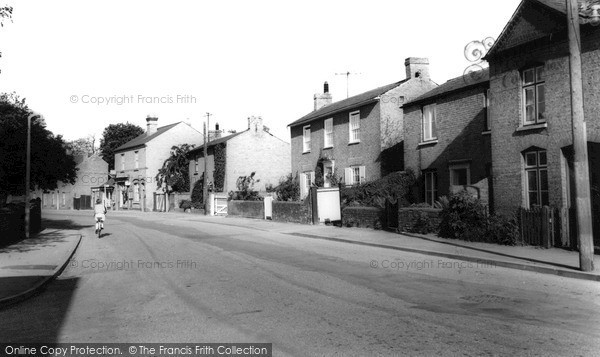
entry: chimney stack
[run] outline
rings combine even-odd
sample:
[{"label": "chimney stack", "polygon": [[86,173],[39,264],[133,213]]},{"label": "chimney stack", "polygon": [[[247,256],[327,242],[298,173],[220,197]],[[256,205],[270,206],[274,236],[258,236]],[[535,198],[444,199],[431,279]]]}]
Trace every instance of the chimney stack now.
[{"label": "chimney stack", "polygon": [[149,136],[157,132],[157,122],[158,118],[156,116],[152,115],[148,115],[146,119],[147,122],[147,126],[146,135]]},{"label": "chimney stack", "polygon": [[220,128],[218,121],[216,124],[215,122],[215,126],[214,139],[218,139],[221,138],[221,131],[219,130]]},{"label": "chimney stack", "polygon": [[259,133],[263,131],[263,120],[261,116],[255,117],[257,116],[250,116],[252,117],[248,117],[248,128],[256,133]]},{"label": "chimney stack", "polygon": [[405,59],[406,75],[406,79],[411,79],[418,78],[429,79],[429,62],[428,58],[409,57]]},{"label": "chimney stack", "polygon": [[323,94],[315,94],[314,97],[314,109],[315,111],[324,107],[332,103],[332,96],[329,92],[329,87],[328,82],[324,82]]}]

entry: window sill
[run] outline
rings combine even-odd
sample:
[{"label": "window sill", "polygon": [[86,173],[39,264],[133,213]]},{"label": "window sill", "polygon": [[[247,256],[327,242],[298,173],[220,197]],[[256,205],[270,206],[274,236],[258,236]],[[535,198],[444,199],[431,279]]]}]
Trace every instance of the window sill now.
[{"label": "window sill", "polygon": [[419,143],[418,146],[419,147],[431,145],[434,145],[438,143],[438,139],[432,139],[434,140],[430,140],[422,142]]},{"label": "window sill", "polygon": [[322,148],[324,149],[322,150],[331,149],[333,148],[333,146],[327,146]]},{"label": "window sill", "polygon": [[542,129],[547,128],[547,123],[542,123],[540,124],[533,124],[521,126],[516,129],[516,131],[524,131]]},{"label": "window sill", "polygon": [[491,130],[486,130],[488,131],[484,131],[480,134],[485,135],[491,135]]},{"label": "window sill", "polygon": [[303,151],[302,154],[308,154],[312,151],[308,150],[310,151]]},{"label": "window sill", "polygon": [[353,141],[348,143],[348,145],[355,145],[360,143],[360,140],[356,141]]}]

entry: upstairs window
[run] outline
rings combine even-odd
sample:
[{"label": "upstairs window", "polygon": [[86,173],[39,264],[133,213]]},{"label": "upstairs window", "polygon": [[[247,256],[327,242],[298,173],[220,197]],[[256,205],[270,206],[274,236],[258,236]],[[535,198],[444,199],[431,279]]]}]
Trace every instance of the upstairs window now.
[{"label": "upstairs window", "polygon": [[350,113],[349,128],[349,143],[355,143],[360,142],[360,113],[361,112],[358,111]]},{"label": "upstairs window", "polygon": [[139,167],[139,152],[137,151],[135,151],[135,169],[138,169]]},{"label": "upstairs window", "polygon": [[330,118],[324,121],[324,148],[333,147],[333,120],[334,119]]},{"label": "upstairs window", "polygon": [[196,156],[194,163],[194,172],[197,174],[199,171],[199,160]]},{"label": "upstairs window", "polygon": [[542,123],[546,122],[545,107],[545,94],[544,71],[544,66],[540,66],[524,70],[522,74],[523,84],[524,122],[524,125],[529,125]]},{"label": "upstairs window", "polygon": [[422,113],[422,142],[431,141],[437,139],[436,126],[436,107],[435,103],[430,105],[423,106]]},{"label": "upstairs window", "polygon": [[121,154],[121,170],[124,171],[125,169],[125,158],[124,154]]},{"label": "upstairs window", "polygon": [[488,88],[484,94],[485,122],[485,126],[484,131],[491,131],[491,126],[490,105],[490,91]]},{"label": "upstairs window", "polygon": [[311,134],[310,125],[308,126],[304,126],[303,129],[303,153],[310,152],[311,146]]}]

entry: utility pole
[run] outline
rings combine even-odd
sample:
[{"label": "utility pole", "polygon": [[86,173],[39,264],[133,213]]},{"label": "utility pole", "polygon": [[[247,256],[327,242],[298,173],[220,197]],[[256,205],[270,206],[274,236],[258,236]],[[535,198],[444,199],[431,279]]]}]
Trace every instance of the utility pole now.
[{"label": "utility pole", "polygon": [[31,160],[31,122],[34,117],[39,117],[38,114],[33,113],[28,116],[27,122],[26,159],[25,189],[25,223],[24,221],[25,229],[25,237],[28,238],[30,237],[30,212],[31,208],[30,201],[30,182]]},{"label": "utility pole", "polygon": [[207,172],[208,164],[207,166],[208,158],[208,152],[209,130],[209,126],[211,113],[206,112],[206,116],[207,120],[204,124],[204,163],[203,186],[203,195],[204,203],[205,215],[208,215],[209,206],[208,201],[208,178]]},{"label": "utility pole", "polygon": [[352,73],[348,71],[344,73],[335,73],[335,75],[344,75],[346,76],[347,86],[347,99],[349,96],[349,78],[350,74],[355,74],[353,75],[359,74],[363,74],[361,73]]},{"label": "utility pole", "polygon": [[576,212],[580,265],[581,271],[593,271],[593,265],[594,253],[589,174],[586,127],[584,117],[581,51],[581,35],[579,19],[579,9],[577,0],[566,0],[569,49],[572,125],[574,159],[574,167],[576,202]]}]

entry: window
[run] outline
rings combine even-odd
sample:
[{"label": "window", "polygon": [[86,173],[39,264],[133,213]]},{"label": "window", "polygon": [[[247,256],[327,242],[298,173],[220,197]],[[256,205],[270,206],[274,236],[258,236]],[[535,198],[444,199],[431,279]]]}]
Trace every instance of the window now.
[{"label": "window", "polygon": [[330,118],[324,121],[324,148],[333,147],[333,120],[334,119]]},{"label": "window", "polygon": [[523,85],[524,120],[524,125],[528,125],[542,123],[546,121],[545,110],[545,95],[544,72],[544,66],[539,66],[537,67],[528,69],[523,71],[522,75]]},{"label": "window", "polygon": [[545,150],[541,150],[539,151],[531,151],[524,153],[524,162],[526,183],[527,195],[527,203],[528,207],[549,205],[547,160],[547,154]]},{"label": "window", "polygon": [[365,166],[352,166],[345,169],[345,183],[347,186],[361,184],[366,182],[366,170]]},{"label": "window", "polygon": [[431,141],[436,139],[436,105],[432,104],[423,107],[422,112],[422,140],[423,142],[427,141]]},{"label": "window", "polygon": [[437,172],[433,171],[429,171],[424,173],[423,178],[424,176],[425,198],[425,202],[433,206],[436,201],[438,197],[438,187]]},{"label": "window", "polygon": [[314,171],[308,171],[300,174],[300,191],[301,198],[305,198],[308,194],[311,186],[313,185],[314,181],[315,174]]},{"label": "window", "polygon": [[124,154],[121,154],[121,169],[122,171],[125,170],[125,159]]},{"label": "window", "polygon": [[140,198],[140,188],[138,183],[135,183],[134,186],[134,194],[133,196],[134,202],[139,202]]},{"label": "window", "polygon": [[135,151],[135,169],[138,169],[139,167],[139,152],[137,151]]},{"label": "window", "polygon": [[66,205],[66,194],[64,191],[62,194],[62,204],[63,206]]},{"label": "window", "polygon": [[355,143],[360,142],[360,113],[361,112],[358,111],[350,113],[349,128],[349,143]]},{"label": "window", "polygon": [[310,125],[308,126],[304,126],[303,129],[303,153],[310,152],[311,146],[311,134]]},{"label": "window", "polygon": [[461,186],[470,185],[470,166],[467,162],[463,164],[456,164],[450,166],[450,185],[457,186]]},{"label": "window", "polygon": [[197,174],[199,170],[199,161],[198,157],[195,158],[194,167],[194,172]]},{"label": "window", "polygon": [[490,105],[490,91],[488,88],[484,94],[484,98],[485,118],[485,126],[484,131],[491,131],[491,126]]}]

